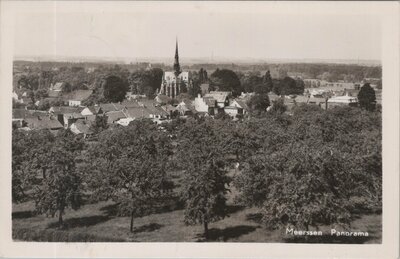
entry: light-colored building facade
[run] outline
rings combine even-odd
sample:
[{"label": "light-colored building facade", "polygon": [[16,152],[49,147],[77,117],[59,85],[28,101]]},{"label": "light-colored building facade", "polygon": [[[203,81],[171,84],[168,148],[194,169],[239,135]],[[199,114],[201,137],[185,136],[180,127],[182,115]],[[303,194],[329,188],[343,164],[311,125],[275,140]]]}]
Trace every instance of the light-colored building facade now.
[{"label": "light-colored building facade", "polygon": [[184,88],[188,89],[191,85],[190,73],[186,71],[181,71],[179,60],[178,47],[178,43],[176,42],[175,58],[174,65],[174,71],[166,71],[163,76],[161,85],[158,94],[167,96],[171,98],[174,98],[180,94]]}]

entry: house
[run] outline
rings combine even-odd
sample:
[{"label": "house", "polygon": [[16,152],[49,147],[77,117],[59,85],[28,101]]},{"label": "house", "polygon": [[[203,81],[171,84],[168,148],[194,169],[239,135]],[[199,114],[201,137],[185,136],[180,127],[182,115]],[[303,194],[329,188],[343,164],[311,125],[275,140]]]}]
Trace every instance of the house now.
[{"label": "house", "polygon": [[103,113],[106,113],[114,111],[120,111],[124,109],[125,107],[126,106],[118,103],[106,103],[104,104],[99,104],[100,108],[102,109]]},{"label": "house", "polygon": [[28,117],[23,120],[26,122],[26,126],[31,129],[34,130],[48,129],[51,130],[58,130],[63,128],[63,126],[55,117],[50,115],[50,116],[47,115],[45,116]]},{"label": "house", "polygon": [[22,97],[21,99],[20,97],[14,89],[12,93],[12,98],[15,102],[19,103],[23,103]]},{"label": "house", "polygon": [[247,104],[245,99],[238,98],[236,99],[231,101],[229,105],[230,106],[225,106],[224,109],[225,113],[233,117],[235,117],[238,115],[243,115],[248,113],[249,112],[249,108]]},{"label": "house", "polygon": [[31,117],[30,111],[25,109],[12,109],[12,119],[23,119],[27,117]]},{"label": "house", "polygon": [[84,120],[79,119],[70,126],[70,131],[77,135],[81,134],[86,138],[92,135],[93,133],[94,132],[90,129],[91,123]]},{"label": "house", "polygon": [[216,100],[217,107],[222,108],[223,108],[228,105],[229,105],[229,99],[231,96],[231,92],[217,91],[211,91],[211,92],[203,96],[206,97],[204,98],[211,97],[215,100]]},{"label": "house", "polygon": [[48,111],[49,113],[56,114],[76,113],[80,113],[83,109],[82,107],[78,107],[62,106],[52,106]]},{"label": "house", "polygon": [[161,106],[162,109],[168,113],[169,118],[177,116],[179,112],[178,111],[176,107],[172,105],[169,104]]},{"label": "house", "polygon": [[194,104],[196,112],[203,113],[211,115],[218,113],[218,109],[216,100],[212,97],[201,97],[200,93],[196,99],[195,97]]},{"label": "house", "polygon": [[81,113],[75,112],[71,113],[68,113],[62,114],[62,117],[60,116],[56,117],[58,118],[62,118],[62,122],[64,126],[65,129],[70,128],[71,125],[79,119],[84,119],[84,116],[81,115]]},{"label": "house", "polygon": [[93,90],[78,90],[71,92],[67,97],[66,95],[66,100],[68,100],[68,105],[71,106],[80,106],[82,105],[82,101],[86,100],[93,92]]},{"label": "house", "polygon": [[133,93],[129,91],[129,92],[126,93],[125,99],[130,100],[135,100],[143,98],[146,98],[146,95],[134,94]]},{"label": "house", "polygon": [[125,118],[129,118],[133,120],[137,119],[150,118],[150,110],[144,107],[131,107],[124,109]]},{"label": "house", "polygon": [[162,94],[158,94],[155,98],[154,100],[158,103],[162,105],[165,104],[167,104],[171,102],[172,98],[171,98],[167,96]]},{"label": "house", "polygon": [[196,111],[191,101],[187,100],[183,100],[177,105],[176,109],[181,116],[188,116],[193,115]]},{"label": "house", "polygon": [[168,112],[167,112],[160,107],[161,106],[155,106],[150,105],[142,107],[146,109],[148,109],[147,110],[149,114],[149,118],[157,120],[162,119],[167,119],[169,116]]},{"label": "house", "polygon": [[323,109],[327,109],[327,99],[325,98],[310,97],[308,101],[308,104],[315,105],[316,105],[322,108]]},{"label": "house", "polygon": [[52,91],[57,92],[61,92],[66,85],[66,83],[64,82],[58,82],[54,84],[51,84],[51,85],[49,90]]},{"label": "house", "polygon": [[105,114],[107,117],[107,122],[108,124],[112,124],[115,123],[121,119],[126,118],[127,118],[126,114],[122,111],[121,110],[117,111],[112,111],[108,112]]},{"label": "house", "polygon": [[117,121],[115,122],[118,124],[124,126],[128,126],[130,123],[131,122],[135,120],[131,118],[122,118]]},{"label": "house", "polygon": [[338,96],[330,98],[327,102],[328,104],[328,108],[334,107],[337,106],[356,106],[358,105],[358,101],[357,97],[349,96],[350,95],[347,95],[343,96]]},{"label": "house", "polygon": [[90,107],[85,107],[81,112],[82,115],[84,116],[95,115],[102,114],[103,112],[100,106],[88,106]]}]

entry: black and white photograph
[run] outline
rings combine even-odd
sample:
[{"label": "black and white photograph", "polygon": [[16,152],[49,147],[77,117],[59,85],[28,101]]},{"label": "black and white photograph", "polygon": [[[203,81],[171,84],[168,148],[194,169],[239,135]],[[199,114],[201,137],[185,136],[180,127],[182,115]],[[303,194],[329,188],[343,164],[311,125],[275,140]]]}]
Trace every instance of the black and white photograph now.
[{"label": "black and white photograph", "polygon": [[[384,112],[399,114],[384,102],[383,91],[389,96],[397,94],[399,86],[384,78],[384,35],[387,31],[381,14],[359,1],[359,11],[346,6],[346,1],[335,11],[308,13],[299,8],[298,12],[287,2],[277,11],[281,3],[247,2],[163,2],[121,1],[112,8],[108,1],[69,2],[59,1],[27,2],[30,9],[17,2],[12,18],[10,82],[6,93],[8,117],[10,163],[4,166],[10,170],[9,187],[11,242],[112,243],[242,243],[383,245],[383,176],[388,177],[393,169],[384,165],[383,144]],[[309,11],[314,2],[307,2],[302,5]]]}]

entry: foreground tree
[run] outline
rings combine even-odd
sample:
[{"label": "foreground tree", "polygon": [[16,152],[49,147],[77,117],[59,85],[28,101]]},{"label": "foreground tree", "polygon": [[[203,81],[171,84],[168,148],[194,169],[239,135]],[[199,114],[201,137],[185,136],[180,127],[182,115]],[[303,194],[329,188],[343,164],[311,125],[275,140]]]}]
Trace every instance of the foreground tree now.
[{"label": "foreground tree", "polygon": [[20,194],[29,193],[29,198],[33,198],[35,202],[35,208],[37,212],[44,213],[53,217],[58,214],[60,228],[63,224],[63,220],[62,216],[65,212],[66,207],[70,207],[77,210],[81,204],[81,179],[76,170],[76,158],[83,148],[83,144],[81,140],[77,138],[69,131],[61,131],[55,136],[47,130],[39,130],[26,133],[15,131],[13,135],[13,198],[15,202],[21,199]]},{"label": "foreground tree", "polygon": [[91,172],[85,175],[94,200],[107,200],[111,198],[118,205],[118,215],[129,215],[131,219],[130,230],[133,233],[134,217],[143,215],[156,205],[167,191],[166,169],[169,153],[169,140],[166,135],[158,131],[155,125],[147,121],[135,121],[126,127],[103,131],[100,135],[99,142],[94,145],[90,148],[80,169],[83,172]]},{"label": "foreground tree", "polygon": [[35,201],[36,209],[39,213],[45,213],[54,217],[57,212],[58,214],[58,219],[59,227],[63,227],[63,215],[67,207],[71,207],[73,209],[77,209],[82,205],[81,192],[81,176],[77,173],[73,155],[71,153],[57,147],[50,149],[49,154],[52,158],[49,162],[47,172],[47,178],[43,179],[40,185],[35,188],[33,196]]},{"label": "foreground tree", "polygon": [[364,108],[369,111],[371,111],[375,110],[376,103],[376,99],[375,90],[371,87],[369,83],[367,83],[362,86],[358,95],[358,99],[360,107]]},{"label": "foreground tree", "polygon": [[325,111],[317,107],[307,106],[299,106],[294,111],[293,117],[269,113],[266,119],[246,121],[247,133],[247,142],[253,145],[246,149],[251,151],[241,162],[241,172],[235,180],[235,185],[240,193],[238,200],[243,204],[260,207],[265,225],[276,228],[291,225],[306,229],[312,226],[335,224],[349,224],[353,212],[368,209],[380,210],[381,204],[382,163],[380,138],[381,132],[380,115],[376,112],[369,112],[349,107],[339,108]]},{"label": "foreground tree", "polygon": [[[223,121],[212,125],[213,121],[206,120],[201,122],[189,121],[182,127],[179,136],[180,140],[180,151],[179,159],[184,169],[185,167],[185,174],[183,196],[185,203],[185,223],[189,225],[196,224],[203,224],[204,228],[204,237],[208,240],[208,227],[209,223],[222,219],[227,215],[225,194],[228,192],[227,186],[229,183],[229,179],[226,174],[226,159],[224,156],[227,150],[227,143],[224,143],[223,131],[221,133],[218,125],[223,125]],[[189,153],[184,151],[190,150]]]}]

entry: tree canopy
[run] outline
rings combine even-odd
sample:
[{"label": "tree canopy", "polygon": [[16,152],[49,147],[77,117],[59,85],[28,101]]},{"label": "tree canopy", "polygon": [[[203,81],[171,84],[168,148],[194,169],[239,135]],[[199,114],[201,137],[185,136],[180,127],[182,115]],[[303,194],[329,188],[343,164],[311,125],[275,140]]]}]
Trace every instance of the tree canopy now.
[{"label": "tree canopy", "polygon": [[369,83],[367,83],[362,86],[358,95],[358,99],[360,107],[364,108],[367,110],[372,111],[375,109],[376,103],[376,99],[375,90],[371,87]]},{"label": "tree canopy", "polygon": [[127,89],[128,91],[127,86],[123,81],[122,79],[116,76],[112,75],[110,75],[104,79],[102,85],[103,95],[106,101],[111,102],[119,102],[123,101],[126,95]]},{"label": "tree canopy", "polygon": [[214,88],[219,91],[231,91],[233,96],[237,96],[240,95],[243,90],[239,79],[235,72],[231,70],[225,69],[217,69],[212,73],[210,77],[211,85]]}]

